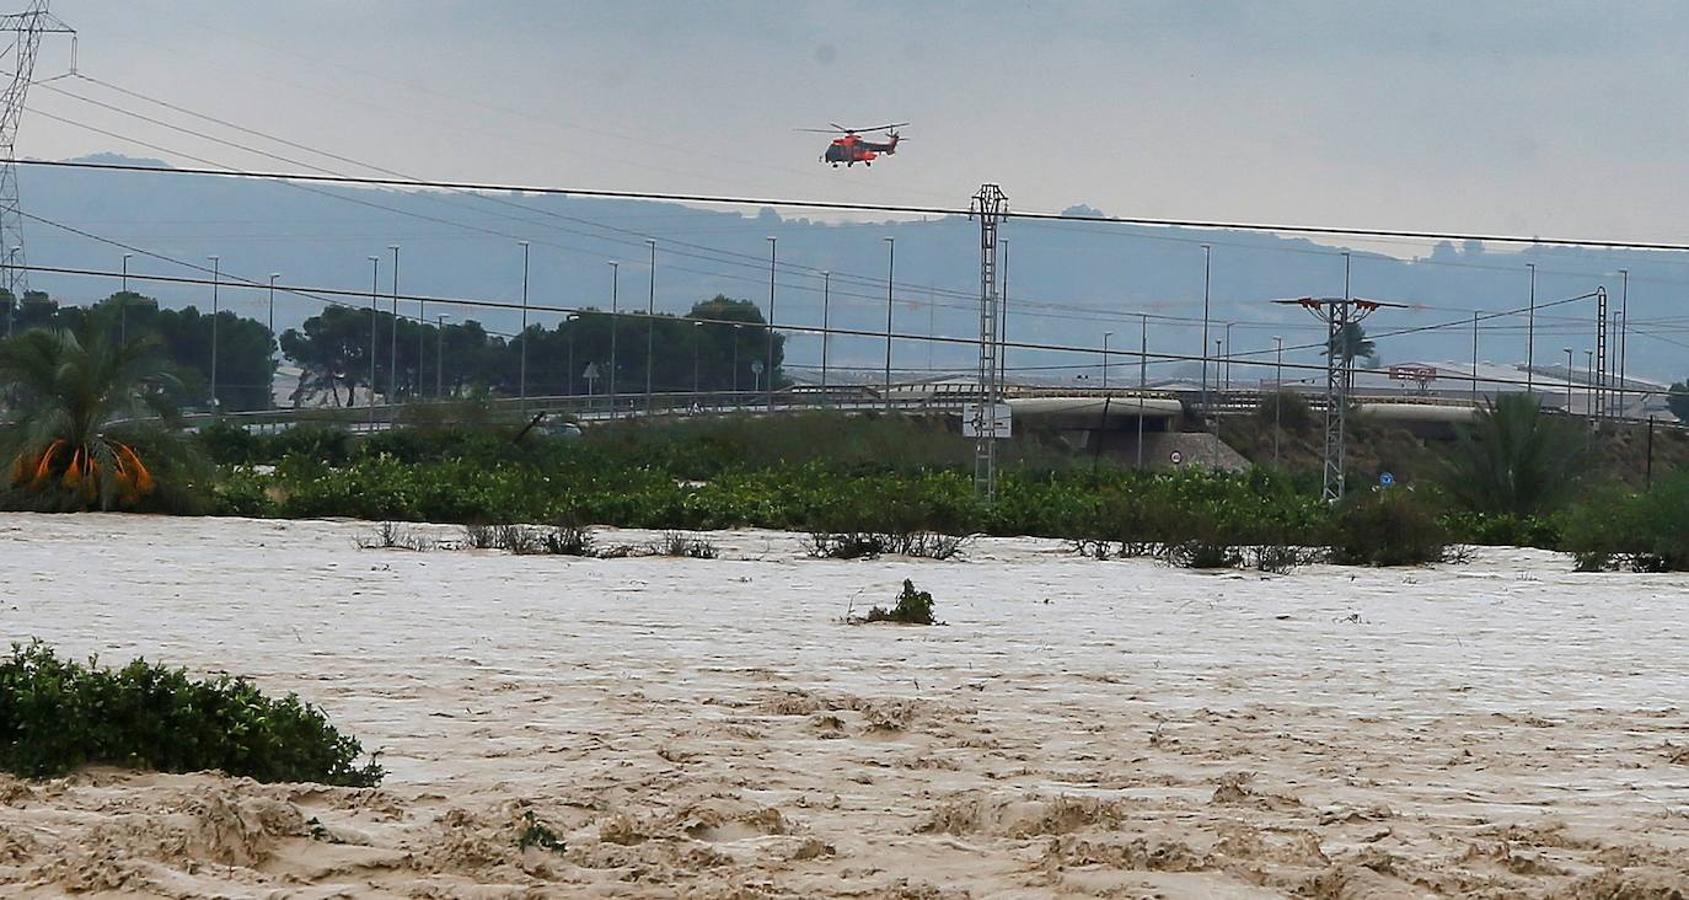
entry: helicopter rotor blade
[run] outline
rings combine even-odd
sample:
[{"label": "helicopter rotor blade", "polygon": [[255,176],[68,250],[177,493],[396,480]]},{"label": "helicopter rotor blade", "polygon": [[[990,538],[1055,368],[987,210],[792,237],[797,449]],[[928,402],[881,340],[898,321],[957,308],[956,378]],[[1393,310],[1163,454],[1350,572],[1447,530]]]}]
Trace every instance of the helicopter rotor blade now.
[{"label": "helicopter rotor blade", "polygon": [[838,134],[842,132],[832,129],[797,128],[794,131],[806,133]]},{"label": "helicopter rotor blade", "polygon": [[908,121],[901,123],[895,123],[868,128],[860,129],[855,130],[861,132],[880,131],[887,131],[898,128],[904,127],[910,124]]}]

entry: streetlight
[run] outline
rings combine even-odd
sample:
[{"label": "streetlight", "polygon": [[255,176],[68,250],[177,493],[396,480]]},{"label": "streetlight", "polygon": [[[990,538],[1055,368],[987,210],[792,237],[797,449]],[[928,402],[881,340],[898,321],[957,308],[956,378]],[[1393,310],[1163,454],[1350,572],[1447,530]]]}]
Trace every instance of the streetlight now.
[{"label": "streetlight", "polygon": [[1274,466],[1278,466],[1280,459],[1280,445],[1282,430],[1282,411],[1283,391],[1282,372],[1283,340],[1282,336],[1274,336],[1276,351],[1275,376],[1275,419],[1274,442]]},{"label": "streetlight", "polygon": [[398,315],[399,244],[388,245],[393,255],[393,264],[391,298],[392,317],[390,343],[390,394],[388,398],[389,403],[393,402],[395,396],[399,393],[398,384],[397,349]]},{"label": "streetlight", "polygon": [[1109,349],[1109,342],[1114,332],[1106,330],[1103,334],[1102,367],[1102,375],[1101,380],[1102,388],[1105,392],[1108,387]]},{"label": "streetlight", "polygon": [[210,384],[211,404],[214,412],[220,411],[217,392],[218,354],[218,340],[219,334],[218,321],[220,308],[219,303],[220,257],[213,254],[207,258],[213,263],[213,291],[212,340],[210,374]]},{"label": "streetlight", "polygon": [[693,385],[694,403],[696,403],[700,390],[699,361],[702,336],[696,329],[701,328],[704,323],[700,321],[694,321],[694,335],[693,344],[694,348]]},{"label": "streetlight", "polygon": [[767,408],[772,413],[774,401],[773,392],[774,370],[774,333],[776,290],[775,278],[777,254],[777,237],[768,236],[770,256],[769,279],[769,311],[767,337],[767,362],[765,369],[769,377],[767,400]]},{"label": "streetlight", "polygon": [[1137,468],[1141,469],[1143,465],[1144,411],[1144,393],[1147,387],[1147,314],[1140,314],[1140,381],[1138,394],[1139,406],[1139,414],[1137,424]]},{"label": "streetlight", "polygon": [[379,267],[380,257],[372,255],[367,257],[372,264],[371,310],[370,357],[369,423],[372,434],[375,426],[375,401],[377,381],[377,343]]},{"label": "streetlight", "polygon": [[732,388],[735,395],[735,406],[740,405],[740,400],[737,396],[740,389],[739,384],[739,346],[741,342],[742,324],[733,324],[733,367]]},{"label": "streetlight", "polygon": [[1208,404],[1207,391],[1209,323],[1210,308],[1211,254],[1211,244],[1202,244],[1204,259],[1203,290],[1203,307],[1201,388],[1200,392],[1201,396],[1202,414],[1205,418],[1208,414]]},{"label": "streetlight", "polygon": [[1232,363],[1232,359],[1230,351],[1230,343],[1231,329],[1235,323],[1229,322],[1225,324],[1225,349],[1224,366],[1225,390],[1229,392],[1231,387],[1230,382],[1230,368]]},{"label": "streetlight", "polygon": [[1594,384],[1593,349],[1586,349],[1586,384],[1585,388],[1586,406],[1586,416],[1595,416],[1596,410],[1592,408],[1591,393]]},{"label": "streetlight", "polygon": [[574,396],[575,392],[573,381],[574,377],[575,356],[574,352],[575,344],[575,328],[571,325],[580,318],[577,313],[570,313],[565,316],[565,324],[564,328],[567,338],[567,354],[566,391],[569,396]]},{"label": "streetlight", "polygon": [[1536,273],[1536,264],[1527,262],[1527,267],[1529,271],[1529,307],[1527,353],[1527,393],[1531,392],[1534,386],[1534,332]]},{"label": "streetlight", "polygon": [[655,260],[656,240],[646,239],[650,255],[649,284],[647,322],[646,375],[646,409],[648,417],[653,410],[654,333],[655,322],[654,311]]},{"label": "streetlight", "polygon": [[613,419],[616,406],[617,356],[617,341],[619,314],[619,261],[608,261],[608,265],[612,268],[612,316],[610,326],[610,369],[608,381],[608,405]]},{"label": "streetlight", "polygon": [[893,285],[895,254],[895,237],[887,236],[883,238],[888,247],[887,309],[886,326],[885,364],[884,371],[885,406],[889,411],[891,404],[891,384],[893,309]]},{"label": "streetlight", "polygon": [[[8,308],[7,325],[7,338],[13,337],[13,322],[16,317],[21,297],[13,296],[10,301]],[[15,246],[9,249],[6,259],[6,266],[8,273],[16,269],[15,255],[22,250],[21,246]]]},{"label": "streetlight", "polygon": [[822,271],[824,281],[823,302],[822,355],[821,383],[823,402],[827,400],[829,350],[830,338],[830,271]]},{"label": "streetlight", "polygon": [[275,288],[276,280],[280,277],[280,273],[270,273],[269,277],[268,292],[268,329],[273,342],[275,339],[274,316],[275,304]]},{"label": "streetlight", "polygon": [[127,283],[127,274],[128,262],[132,254],[125,252],[122,256],[122,276],[118,302],[120,314],[120,343],[126,343],[126,312],[128,288]]},{"label": "streetlight", "polygon": [[1565,371],[1566,383],[1566,411],[1569,416],[1572,411],[1572,399],[1573,395],[1572,386],[1572,375],[1573,353],[1572,348],[1567,347],[1562,349],[1566,356],[1566,367]]},{"label": "streetlight", "polygon": [[437,341],[436,364],[436,399],[443,399],[444,342],[445,326],[446,319],[450,318],[450,314],[437,314]]},{"label": "streetlight", "polygon": [[527,392],[526,372],[527,368],[528,318],[529,257],[530,251],[529,241],[519,239],[518,243],[522,250],[523,260],[521,298],[521,325],[519,359],[519,407],[525,417],[527,407],[526,402]]}]

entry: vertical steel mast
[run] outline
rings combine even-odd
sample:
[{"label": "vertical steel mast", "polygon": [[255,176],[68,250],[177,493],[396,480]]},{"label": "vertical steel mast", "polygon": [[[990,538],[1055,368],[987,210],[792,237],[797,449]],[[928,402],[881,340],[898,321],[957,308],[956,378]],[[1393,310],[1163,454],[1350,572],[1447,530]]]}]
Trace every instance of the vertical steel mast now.
[{"label": "vertical steel mast", "polygon": [[[15,160],[16,139],[28,89],[33,79],[35,63],[42,35],[49,33],[76,34],[73,29],[48,12],[49,0],[31,0],[24,11],[0,16],[0,30],[14,34],[11,45],[0,54],[0,59],[10,58],[13,64],[10,80],[0,98],[0,197],[0,256],[7,260],[3,287],[10,292],[14,308],[28,290],[23,247],[22,223]],[[74,36],[70,70],[75,71]]]},{"label": "vertical steel mast", "polygon": [[981,229],[979,351],[977,377],[979,388],[979,398],[974,410],[974,424],[976,431],[975,476],[976,491],[988,500],[995,496],[995,456],[997,432],[996,408],[1000,394],[999,335],[998,226],[1007,210],[1007,199],[997,184],[983,184],[972,200],[970,215],[979,219]]}]

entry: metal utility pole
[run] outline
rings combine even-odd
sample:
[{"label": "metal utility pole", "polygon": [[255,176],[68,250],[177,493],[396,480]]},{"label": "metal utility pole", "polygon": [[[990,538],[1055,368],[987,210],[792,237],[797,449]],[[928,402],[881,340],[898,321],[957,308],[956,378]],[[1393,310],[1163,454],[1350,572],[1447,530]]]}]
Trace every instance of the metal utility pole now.
[{"label": "metal utility pole", "polygon": [[1143,469],[1144,441],[1144,393],[1147,387],[1147,314],[1140,314],[1140,378],[1138,394],[1139,414],[1137,418],[1136,468]]},{"label": "metal utility pole", "polygon": [[827,401],[830,332],[830,271],[822,271],[824,281],[823,302],[822,349],[821,382],[823,402]]},{"label": "metal utility pole", "polygon": [[371,328],[369,353],[370,359],[369,425],[372,434],[375,426],[375,402],[377,378],[377,342],[379,265],[380,257],[371,255],[367,258],[372,263],[371,312],[370,322]]},{"label": "metal utility pole", "polygon": [[766,346],[767,362],[765,369],[768,376],[767,410],[772,413],[774,402],[774,329],[776,294],[775,278],[777,258],[777,236],[767,236],[770,255],[769,274],[769,310]]},{"label": "metal utility pole", "polygon": [[656,240],[647,239],[649,255],[646,366],[646,412],[649,417],[653,411],[654,334],[655,320],[654,313],[655,263]]},{"label": "metal utility pole", "polygon": [[888,247],[888,267],[886,313],[885,357],[884,366],[884,404],[888,412],[891,407],[891,396],[892,382],[891,377],[893,314],[893,283],[895,259],[895,238],[887,235],[884,239]]},{"label": "metal utility pole", "polygon": [[998,383],[1000,388],[1006,391],[1007,387],[1006,374],[1007,346],[1006,348],[1008,314],[1009,256],[1009,242],[1006,238],[1000,241],[1001,271],[1001,286],[999,304],[998,361],[999,365]]},{"label": "metal utility pole", "polygon": [[220,404],[218,399],[217,384],[219,348],[218,343],[220,302],[219,298],[220,264],[220,256],[213,255],[207,258],[213,263],[213,298],[210,373],[210,401],[214,415],[220,413]]},{"label": "metal utility pole", "polygon": [[[15,162],[15,146],[28,88],[34,81],[33,74],[42,34],[71,34],[70,72],[74,73],[76,68],[76,31],[48,12],[49,0],[30,0],[23,12],[0,16],[0,30],[15,34],[10,46],[0,51],[0,59],[10,58],[13,63],[11,77],[0,96],[0,169],[0,247],[14,248],[11,253],[21,254],[23,250],[22,216]],[[11,333],[11,319],[17,305],[29,290],[26,269],[9,258],[4,274],[4,289],[11,294],[13,308],[8,311],[8,337]]]},{"label": "metal utility pole", "polygon": [[1527,335],[1527,393],[1532,392],[1534,387],[1534,331],[1536,280],[1536,267],[1534,263],[1526,263],[1530,273],[1529,282],[1529,307]]},{"label": "metal utility pole", "polygon": [[693,343],[694,348],[693,371],[693,402],[697,404],[700,391],[700,374],[699,367],[700,349],[702,341],[699,333],[695,330],[702,327],[704,323],[700,322],[694,322]]},{"label": "metal utility pole", "polygon": [[1345,483],[1347,403],[1352,383],[1352,360],[1347,343],[1349,326],[1357,324],[1379,308],[1407,308],[1404,304],[1390,303],[1354,298],[1349,295],[1347,265],[1345,279],[1345,296],[1338,298],[1305,298],[1272,302],[1302,306],[1327,326],[1327,366],[1325,396],[1325,423],[1322,498],[1329,503],[1343,498]]},{"label": "metal utility pole", "polygon": [[619,261],[608,261],[608,265],[612,268],[612,316],[610,322],[610,370],[608,374],[608,404],[611,416],[614,417],[617,399],[617,339],[619,316]]},{"label": "metal utility pole", "polygon": [[527,382],[526,378],[529,335],[528,334],[528,300],[530,244],[525,240],[519,240],[518,244],[522,248],[523,260],[521,291],[521,328],[519,336],[520,345],[519,352],[519,408],[525,417],[526,410]]},{"label": "metal utility pole", "polygon": [[576,329],[573,324],[579,319],[578,313],[570,313],[565,316],[564,329],[567,334],[567,352],[565,390],[568,396],[573,397],[576,393],[574,385],[575,357],[575,333]]},{"label": "metal utility pole", "polygon": [[1280,449],[1282,430],[1282,405],[1284,389],[1282,379],[1283,349],[1283,336],[1274,336],[1276,352],[1275,375],[1275,418],[1273,459],[1275,468],[1280,464]]},{"label": "metal utility pole", "polygon": [[997,184],[986,183],[974,195],[969,217],[978,217],[981,229],[979,357],[977,372],[980,395],[975,410],[974,426],[976,430],[975,477],[976,490],[989,501],[995,498],[995,458],[997,430],[996,406],[1000,391],[998,354],[999,304],[997,262],[999,244],[997,237],[999,225],[1007,210],[1007,199]]},{"label": "metal utility pole", "polygon": [[1224,331],[1224,359],[1223,363],[1224,379],[1224,387],[1227,392],[1231,391],[1230,374],[1232,360],[1230,339],[1232,326],[1236,323],[1227,322]]},{"label": "metal utility pole", "polygon": [[1572,368],[1573,360],[1573,349],[1566,346],[1563,350],[1566,357],[1565,377],[1566,381],[1566,400],[1565,409],[1568,416],[1572,415],[1573,397]]},{"label": "metal utility pole", "polygon": [[438,314],[437,318],[436,387],[436,399],[444,399],[443,389],[444,352],[445,320],[449,318],[449,314]]},{"label": "metal utility pole", "polygon": [[1109,343],[1114,332],[1110,331],[1105,331],[1103,335],[1102,363],[1101,382],[1102,390],[1106,391],[1108,387],[1109,351]]},{"label": "metal utility pole", "polygon": [[1596,291],[1597,309],[1597,323],[1595,347],[1592,353],[1594,367],[1592,373],[1595,394],[1592,415],[1597,418],[1604,418],[1607,412],[1608,318],[1608,298],[1604,286],[1599,286]]},{"label": "metal utility pole", "polygon": [[1628,343],[1628,270],[1621,268],[1621,309],[1619,315],[1619,346],[1617,376],[1619,415],[1624,415],[1625,409],[1627,347]]},{"label": "metal utility pole", "polygon": [[1478,387],[1479,348],[1479,324],[1480,318],[1478,312],[1473,312],[1472,362],[1471,401],[1475,407],[1478,403],[1479,396]]},{"label": "metal utility pole", "polygon": [[128,293],[127,280],[127,274],[128,262],[132,254],[125,252],[122,256],[122,274],[120,290],[118,297],[118,305],[120,316],[120,344],[127,344],[126,327],[126,317]]},{"label": "metal utility pole", "polygon": [[275,281],[280,277],[280,273],[271,273],[268,280],[267,327],[272,339],[276,340],[274,321],[275,299]]},{"label": "metal utility pole", "polygon": [[390,342],[390,373],[389,378],[390,394],[388,398],[389,405],[394,402],[399,393],[397,360],[398,310],[399,244],[388,245],[393,255],[393,269],[391,281],[391,310],[392,316]]},{"label": "metal utility pole", "polygon": [[1202,248],[1204,256],[1203,289],[1203,319],[1201,349],[1202,356],[1201,383],[1200,391],[1202,415],[1205,423],[1209,413],[1207,387],[1210,302],[1211,246],[1203,243]]},{"label": "metal utility pole", "polygon": [[[1586,359],[1586,416],[1599,417],[1599,394],[1594,397],[1596,409],[1591,409],[1591,387],[1598,376],[1595,361],[1595,351],[1591,349],[1585,349]],[[1595,422],[1588,423],[1593,427]]]}]

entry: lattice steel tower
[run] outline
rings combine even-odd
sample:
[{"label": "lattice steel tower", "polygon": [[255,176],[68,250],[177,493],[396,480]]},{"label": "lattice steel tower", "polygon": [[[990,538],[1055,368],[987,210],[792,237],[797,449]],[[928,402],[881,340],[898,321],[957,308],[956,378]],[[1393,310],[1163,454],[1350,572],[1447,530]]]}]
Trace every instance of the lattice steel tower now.
[{"label": "lattice steel tower", "polygon": [[1327,372],[1325,396],[1324,462],[1322,484],[1322,498],[1329,502],[1341,499],[1345,488],[1347,401],[1353,385],[1353,356],[1345,351],[1345,346],[1352,337],[1348,330],[1381,307],[1404,307],[1404,305],[1352,298],[1308,298],[1275,301],[1275,303],[1298,305],[1308,310],[1327,325]]},{"label": "lattice steel tower", "polygon": [[974,413],[974,426],[976,430],[975,489],[988,500],[995,497],[995,455],[997,435],[996,406],[1000,395],[999,340],[1000,299],[998,291],[998,225],[1007,212],[1007,199],[997,184],[986,183],[974,196],[970,216],[978,218],[981,226],[979,352],[977,376],[980,395]]},{"label": "lattice steel tower", "polygon": [[[50,0],[30,0],[25,11],[0,16],[0,30],[13,34],[12,42],[0,55],[0,59],[11,63],[10,80],[0,98],[0,192],[0,259],[4,264],[4,288],[10,292],[15,303],[21,301],[28,287],[23,248],[22,225],[15,162],[16,139],[28,89],[33,79],[35,63],[42,34],[61,33],[74,35],[75,31],[48,11]],[[71,70],[75,69],[75,48],[73,36]]]}]

